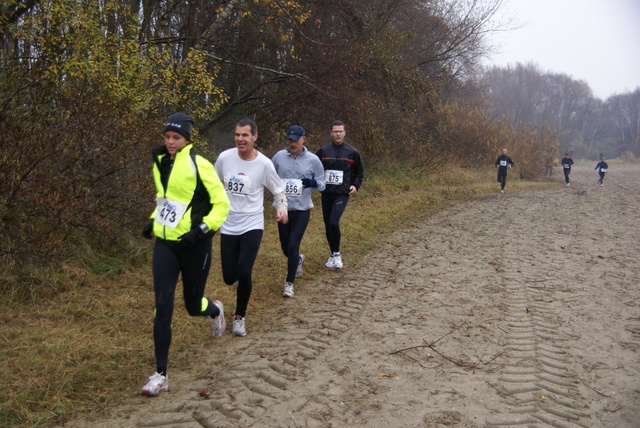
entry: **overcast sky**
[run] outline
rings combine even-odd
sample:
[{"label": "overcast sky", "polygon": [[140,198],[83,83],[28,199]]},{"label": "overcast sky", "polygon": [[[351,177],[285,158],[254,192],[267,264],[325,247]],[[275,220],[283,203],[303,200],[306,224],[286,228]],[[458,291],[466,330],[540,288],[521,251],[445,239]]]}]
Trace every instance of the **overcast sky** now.
[{"label": "overcast sky", "polygon": [[640,0],[504,0],[504,7],[500,14],[514,18],[522,28],[492,35],[490,40],[498,46],[499,52],[492,56],[489,63],[503,66],[509,64],[534,62],[545,72],[564,73],[577,80],[587,81],[595,96],[604,100],[611,95],[631,92],[640,87]]}]

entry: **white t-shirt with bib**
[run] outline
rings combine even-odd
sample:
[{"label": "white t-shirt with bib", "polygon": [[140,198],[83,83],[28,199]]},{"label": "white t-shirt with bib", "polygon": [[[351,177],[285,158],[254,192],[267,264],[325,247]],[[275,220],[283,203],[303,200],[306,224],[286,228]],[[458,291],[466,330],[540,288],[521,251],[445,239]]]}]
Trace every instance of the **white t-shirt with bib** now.
[{"label": "white t-shirt with bib", "polygon": [[231,148],[221,153],[215,163],[215,169],[223,184],[230,202],[230,213],[220,229],[221,233],[229,235],[240,235],[251,230],[264,229],[264,190],[265,186],[274,195],[284,192],[284,185],[282,180],[277,174],[271,160],[259,152],[256,158],[249,160],[244,160],[239,157],[237,148]]}]

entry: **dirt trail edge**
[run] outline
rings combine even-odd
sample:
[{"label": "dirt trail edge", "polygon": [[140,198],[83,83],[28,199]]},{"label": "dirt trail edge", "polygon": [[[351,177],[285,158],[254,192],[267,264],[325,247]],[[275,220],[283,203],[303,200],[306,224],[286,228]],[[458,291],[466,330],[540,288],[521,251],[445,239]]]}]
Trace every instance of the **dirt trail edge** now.
[{"label": "dirt trail edge", "polygon": [[601,188],[591,166],[577,166],[572,173],[572,186],[534,192],[509,192],[477,201],[462,203],[392,236],[357,269],[349,269],[349,254],[345,255],[345,269],[316,282],[298,281],[295,296],[273,311],[272,325],[247,324],[249,333],[245,338],[231,338],[229,333],[205,347],[209,354],[192,370],[170,372],[170,392],[154,398],[140,397],[137,390],[124,392],[131,395],[130,403],[96,419],[71,421],[66,427],[441,427],[638,427],[640,419],[640,167],[612,167]]}]

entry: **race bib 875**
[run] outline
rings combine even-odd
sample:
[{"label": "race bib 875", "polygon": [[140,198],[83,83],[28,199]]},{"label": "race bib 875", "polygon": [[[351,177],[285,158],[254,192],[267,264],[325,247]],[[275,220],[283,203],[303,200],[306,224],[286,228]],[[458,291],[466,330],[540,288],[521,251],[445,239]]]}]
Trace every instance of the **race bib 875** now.
[{"label": "race bib 875", "polygon": [[340,185],[343,183],[344,171],[338,170],[326,170],[325,173],[325,178],[326,184],[336,185]]}]

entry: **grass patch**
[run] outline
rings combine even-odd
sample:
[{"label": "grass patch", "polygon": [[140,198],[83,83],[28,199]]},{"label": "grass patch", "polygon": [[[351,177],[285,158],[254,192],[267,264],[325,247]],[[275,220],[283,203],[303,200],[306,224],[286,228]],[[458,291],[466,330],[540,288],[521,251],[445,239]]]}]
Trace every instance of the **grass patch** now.
[{"label": "grass patch", "polygon": [[[114,405],[136,393],[155,367],[152,336],[153,292],[150,263],[152,244],[141,238],[118,258],[114,253],[108,258],[91,257],[91,248],[83,248],[80,254],[59,272],[39,272],[39,281],[49,282],[56,292],[38,300],[4,299],[0,305],[0,410],[0,426],[32,426],[62,422],[80,413],[92,412]],[[466,170],[450,168],[428,176],[415,175],[409,170],[368,171],[364,186],[350,201],[341,223],[343,231],[342,251],[346,268],[358,267],[361,257],[376,249],[379,242],[394,231],[407,228],[457,201],[497,194],[494,169]],[[248,326],[262,322],[271,310],[283,304],[281,294],[287,263],[281,251],[272,209],[267,208],[265,233],[254,271],[254,289],[247,316]],[[200,351],[211,343],[208,322],[201,318],[191,318],[186,313],[179,290],[173,322],[174,333],[170,356],[170,369],[189,368]],[[311,220],[300,249],[307,257],[304,277],[295,284],[302,294],[307,283],[328,274],[324,264],[329,255],[320,208],[319,194],[315,191]],[[235,290],[222,282],[219,258],[219,239],[215,236],[213,263],[205,296],[223,300],[228,317],[235,308]],[[535,189],[549,186],[551,182],[526,182],[509,177],[507,191]]]}]

